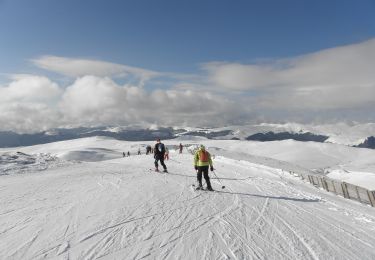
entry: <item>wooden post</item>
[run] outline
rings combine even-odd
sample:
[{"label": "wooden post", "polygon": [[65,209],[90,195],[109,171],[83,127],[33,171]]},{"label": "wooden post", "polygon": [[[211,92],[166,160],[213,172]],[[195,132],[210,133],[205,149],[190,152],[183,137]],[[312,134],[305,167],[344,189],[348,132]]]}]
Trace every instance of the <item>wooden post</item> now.
[{"label": "wooden post", "polygon": [[347,187],[346,183],[344,182],[342,182],[342,186],[341,184],[343,190],[343,194],[345,198],[349,198],[350,199],[349,193]]},{"label": "wooden post", "polygon": [[313,185],[319,187],[319,180],[317,176],[312,176],[313,178]]},{"label": "wooden post", "polygon": [[358,191],[358,186],[355,186],[355,188],[358,198],[359,201],[362,202],[361,198]]},{"label": "wooden post", "polygon": [[370,202],[371,206],[374,207],[375,207],[375,191],[371,191],[367,190],[368,195]]},{"label": "wooden post", "polygon": [[324,187],[323,187],[326,191],[330,191],[328,189],[328,187],[325,177],[324,178],[323,176],[322,181]]},{"label": "wooden post", "polygon": [[311,175],[308,175],[309,182],[312,184],[313,184],[312,177]]},{"label": "wooden post", "polygon": [[336,190],[336,188],[333,180],[331,180],[331,181],[335,194],[338,194]]},{"label": "wooden post", "polygon": [[321,184],[320,188],[321,186],[324,190],[325,188],[325,182],[323,177],[319,177],[320,181],[320,186]]}]

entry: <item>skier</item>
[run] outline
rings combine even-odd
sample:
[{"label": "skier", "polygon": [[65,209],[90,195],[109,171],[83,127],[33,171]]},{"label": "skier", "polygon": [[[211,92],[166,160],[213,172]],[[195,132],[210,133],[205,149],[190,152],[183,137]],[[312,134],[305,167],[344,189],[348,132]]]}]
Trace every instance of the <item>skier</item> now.
[{"label": "skier", "polygon": [[162,165],[164,169],[163,172],[167,172],[167,168],[165,164],[164,164],[165,146],[163,143],[162,144],[159,138],[158,138],[153,150],[154,150],[154,154],[155,162],[154,161],[155,167],[155,171],[159,172],[158,167],[158,162],[160,159],[160,164]]},{"label": "skier", "polygon": [[179,145],[179,152],[181,155],[183,148],[183,146],[181,142]]},{"label": "skier", "polygon": [[123,157],[125,157],[126,156],[124,151],[123,153]]},{"label": "skier", "polygon": [[169,160],[169,150],[166,146],[165,148],[165,153],[164,160]]},{"label": "skier", "polygon": [[127,155],[129,158],[130,156],[130,152],[128,150]]},{"label": "skier", "polygon": [[141,155],[141,151],[139,147],[138,151],[138,155]]},{"label": "skier", "polygon": [[203,189],[202,182],[202,172],[207,185],[207,190],[212,191],[214,190],[212,189],[208,172],[209,166],[211,171],[213,171],[214,170],[212,161],[210,153],[206,150],[204,145],[200,145],[200,148],[196,152],[194,156],[194,166],[197,173],[198,187],[195,189],[199,190]]},{"label": "skier", "polygon": [[146,154],[147,156],[150,152],[151,154],[151,146],[149,145],[147,145],[146,150]]}]

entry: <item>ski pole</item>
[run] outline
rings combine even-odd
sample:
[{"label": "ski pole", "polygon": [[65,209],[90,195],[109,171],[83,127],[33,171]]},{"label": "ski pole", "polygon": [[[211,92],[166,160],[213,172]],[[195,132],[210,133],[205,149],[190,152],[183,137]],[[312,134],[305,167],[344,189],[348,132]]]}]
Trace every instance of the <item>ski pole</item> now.
[{"label": "ski pole", "polygon": [[225,187],[222,183],[221,181],[216,174],[215,171],[212,171],[217,179],[218,179],[219,183],[222,185],[222,189],[226,188]]}]

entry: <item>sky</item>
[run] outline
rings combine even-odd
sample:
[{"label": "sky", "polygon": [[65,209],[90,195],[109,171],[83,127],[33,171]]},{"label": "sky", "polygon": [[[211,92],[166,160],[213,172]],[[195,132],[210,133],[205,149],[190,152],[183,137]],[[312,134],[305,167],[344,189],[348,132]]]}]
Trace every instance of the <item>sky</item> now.
[{"label": "sky", "polygon": [[218,126],[264,122],[328,123],[345,121],[375,122],[375,95],[375,0],[332,0],[328,1],[288,0],[235,0],[191,0],[187,1],[157,0],[152,1],[78,0],[0,0],[0,129],[21,132],[36,132],[58,127],[114,125],[195,126]]}]

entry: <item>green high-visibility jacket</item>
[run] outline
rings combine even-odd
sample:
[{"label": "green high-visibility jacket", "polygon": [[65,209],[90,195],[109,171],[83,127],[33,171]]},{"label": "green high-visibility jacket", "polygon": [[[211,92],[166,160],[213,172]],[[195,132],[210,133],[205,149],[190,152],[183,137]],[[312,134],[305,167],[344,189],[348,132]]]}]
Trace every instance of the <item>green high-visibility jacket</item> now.
[{"label": "green high-visibility jacket", "polygon": [[195,153],[194,158],[194,166],[213,166],[212,161],[210,153],[205,150],[200,149]]}]

